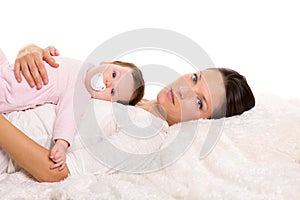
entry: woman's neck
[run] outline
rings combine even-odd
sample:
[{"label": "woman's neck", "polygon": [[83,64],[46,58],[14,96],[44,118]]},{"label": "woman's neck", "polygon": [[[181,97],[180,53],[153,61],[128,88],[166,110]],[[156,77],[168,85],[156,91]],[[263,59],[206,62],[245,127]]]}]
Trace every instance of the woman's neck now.
[{"label": "woman's neck", "polygon": [[162,118],[160,119],[166,120],[166,114],[163,108],[158,104],[157,100],[146,100],[144,99],[140,101],[136,106],[141,108],[149,112],[157,117]]}]

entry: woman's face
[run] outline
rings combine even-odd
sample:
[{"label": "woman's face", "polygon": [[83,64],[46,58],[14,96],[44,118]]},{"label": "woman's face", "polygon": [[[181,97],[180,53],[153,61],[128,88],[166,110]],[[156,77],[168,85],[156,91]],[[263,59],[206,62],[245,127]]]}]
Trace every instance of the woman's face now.
[{"label": "woman's face", "polygon": [[171,125],[175,123],[202,118],[210,118],[215,110],[221,107],[225,101],[225,90],[223,81],[221,73],[216,69],[208,69],[203,71],[195,73],[187,74],[181,77],[160,91],[157,96],[157,100],[159,104],[163,109],[165,113],[167,122]]}]

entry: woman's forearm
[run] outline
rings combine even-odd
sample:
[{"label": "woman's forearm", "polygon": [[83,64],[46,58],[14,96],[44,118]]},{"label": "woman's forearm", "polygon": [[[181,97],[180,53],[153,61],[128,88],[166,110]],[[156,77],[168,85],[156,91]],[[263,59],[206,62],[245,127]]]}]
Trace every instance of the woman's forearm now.
[{"label": "woman's forearm", "polygon": [[14,160],[40,182],[55,182],[60,181],[67,177],[69,172],[67,167],[64,168],[64,170],[60,171],[58,169],[54,169],[50,170],[50,165],[54,163],[48,158],[49,154],[49,151],[40,145],[35,142],[24,134],[1,115],[0,116],[0,147],[9,154],[12,159]]}]

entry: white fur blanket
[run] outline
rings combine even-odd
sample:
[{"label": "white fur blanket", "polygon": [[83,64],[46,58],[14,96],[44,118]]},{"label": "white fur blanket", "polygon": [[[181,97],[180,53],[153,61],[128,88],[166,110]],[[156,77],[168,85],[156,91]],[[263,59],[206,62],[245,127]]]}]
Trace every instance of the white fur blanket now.
[{"label": "white fur blanket", "polygon": [[[284,99],[276,95],[257,95],[257,103],[256,107],[240,116],[226,118],[222,131],[221,137],[213,150],[205,159],[199,160],[200,147],[205,138],[205,134],[201,134],[209,128],[211,121],[202,119],[199,124],[198,135],[191,146],[180,159],[170,166],[159,171],[141,175],[135,175],[122,173],[110,174],[105,173],[96,175],[90,174],[69,177],[65,180],[58,183],[39,183],[35,181],[25,172],[21,171],[11,174],[0,174],[0,199],[126,199],[226,199],[230,200],[239,199],[300,199],[300,100]],[[31,125],[38,123],[36,119],[47,117],[47,108],[40,108],[36,110],[31,110],[30,114],[20,113],[11,114],[10,119],[15,118],[19,126],[28,121],[27,116],[36,115]],[[180,125],[171,126],[169,131],[176,131]],[[50,125],[44,123],[41,127],[46,128]],[[196,122],[189,122],[185,124],[192,124]]]}]

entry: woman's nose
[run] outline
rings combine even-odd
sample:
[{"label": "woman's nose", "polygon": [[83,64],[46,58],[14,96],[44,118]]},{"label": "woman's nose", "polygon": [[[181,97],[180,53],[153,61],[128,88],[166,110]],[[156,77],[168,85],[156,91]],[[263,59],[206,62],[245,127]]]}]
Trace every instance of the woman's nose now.
[{"label": "woman's nose", "polygon": [[188,98],[193,97],[194,93],[191,87],[189,86],[183,86],[179,88],[179,97],[183,99],[184,99]]}]

